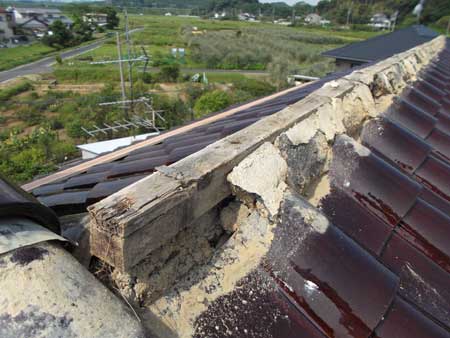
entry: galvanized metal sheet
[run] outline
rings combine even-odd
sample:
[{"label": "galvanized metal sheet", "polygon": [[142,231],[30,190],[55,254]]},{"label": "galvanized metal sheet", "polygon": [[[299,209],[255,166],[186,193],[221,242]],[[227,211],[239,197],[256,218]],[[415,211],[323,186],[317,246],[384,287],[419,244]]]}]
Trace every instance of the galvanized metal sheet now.
[{"label": "galvanized metal sheet", "polygon": [[4,218],[0,220],[0,254],[2,254],[18,249],[18,248],[51,240],[66,241],[64,238],[35,223],[30,220],[22,218]]}]

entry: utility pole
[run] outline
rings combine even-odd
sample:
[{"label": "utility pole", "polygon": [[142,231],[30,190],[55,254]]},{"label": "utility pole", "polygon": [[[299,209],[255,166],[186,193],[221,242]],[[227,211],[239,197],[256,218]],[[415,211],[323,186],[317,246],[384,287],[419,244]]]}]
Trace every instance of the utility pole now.
[{"label": "utility pole", "polygon": [[294,7],[292,10],[292,19],[291,21],[292,25],[295,25],[296,19],[296,12]]},{"label": "utility pole", "polygon": [[272,6],[272,22],[275,22],[275,7]]},{"label": "utility pole", "polygon": [[447,26],[446,35],[449,35],[450,31],[450,19],[449,17],[449,21]]},{"label": "utility pole", "polygon": [[[119,66],[121,85],[122,101],[126,101],[126,93],[124,77],[123,64],[122,62],[118,62]],[[121,45],[120,40],[120,36],[119,32],[116,32],[117,48],[119,60],[122,60]],[[124,104],[124,118],[127,119],[128,117],[127,107]]]},{"label": "utility pole", "polygon": [[127,10],[125,7],[124,11],[125,23],[125,34],[127,50],[128,67],[129,75],[130,91],[129,93],[131,102],[130,105],[131,111],[133,111],[133,100],[134,96],[133,89],[133,78],[132,74],[133,70],[133,64],[131,60],[132,59],[130,47],[129,28],[128,17]]},{"label": "utility pole", "polygon": [[349,27],[351,12],[352,14],[353,1],[352,1],[347,13],[347,19],[346,26]]},{"label": "utility pole", "polygon": [[393,18],[391,18],[391,31],[394,31],[396,26],[396,21],[397,23],[399,11],[398,10],[393,14]]}]

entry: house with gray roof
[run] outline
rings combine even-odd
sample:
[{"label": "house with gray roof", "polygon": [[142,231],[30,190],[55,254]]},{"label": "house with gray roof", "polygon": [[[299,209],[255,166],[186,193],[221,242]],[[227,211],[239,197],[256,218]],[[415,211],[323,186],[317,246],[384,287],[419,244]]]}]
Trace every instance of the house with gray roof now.
[{"label": "house with gray roof", "polygon": [[350,44],[346,46],[324,52],[322,55],[327,57],[334,58],[338,70],[343,70],[352,68],[363,64],[381,60],[394,55],[400,53],[431,40],[438,36],[438,33],[429,28],[422,25],[414,25],[409,27],[397,30],[391,33],[379,35],[363,41]]}]

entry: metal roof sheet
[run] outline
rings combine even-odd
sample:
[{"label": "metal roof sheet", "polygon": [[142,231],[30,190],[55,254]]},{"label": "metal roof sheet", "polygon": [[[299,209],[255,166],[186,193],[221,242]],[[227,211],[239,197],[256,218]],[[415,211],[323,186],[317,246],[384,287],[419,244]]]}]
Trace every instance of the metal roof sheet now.
[{"label": "metal roof sheet", "polygon": [[110,152],[122,147],[128,146],[136,142],[138,142],[159,134],[160,133],[148,133],[134,136],[126,137],[104,141],[80,145],[76,146],[81,150],[87,151],[93,154],[98,155]]}]

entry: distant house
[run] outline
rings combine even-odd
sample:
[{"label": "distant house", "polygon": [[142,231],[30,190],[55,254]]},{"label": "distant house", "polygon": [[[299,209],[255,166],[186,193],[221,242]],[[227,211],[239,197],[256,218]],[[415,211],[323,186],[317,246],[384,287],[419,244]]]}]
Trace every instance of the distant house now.
[{"label": "distant house", "polygon": [[402,52],[429,41],[438,36],[438,33],[422,25],[415,25],[386,34],[377,36],[364,41],[355,43],[339,48],[322,53],[323,56],[334,58],[338,70],[344,70],[367,63],[387,58],[394,55]]},{"label": "distant house", "polygon": [[386,14],[382,13],[375,13],[370,20],[370,22],[368,25],[374,28],[381,29],[390,29],[391,27],[391,21]]},{"label": "distant house", "polygon": [[255,21],[256,19],[257,18],[253,15],[249,13],[242,13],[238,15],[238,19],[241,21]]},{"label": "distant house", "polygon": [[39,36],[48,31],[48,27],[56,21],[60,21],[65,24],[68,29],[73,25],[73,21],[64,15],[62,13],[59,9],[37,8],[15,8],[14,10],[16,25],[17,28],[30,35],[35,35]]},{"label": "distant house", "polygon": [[88,13],[84,15],[83,16],[83,21],[91,24],[94,25],[102,27],[107,25],[107,14],[103,13]]},{"label": "distant house", "polygon": [[27,35],[34,35],[39,37],[44,35],[44,33],[48,31],[48,29],[49,23],[36,18],[31,18],[24,22],[20,22],[17,27],[20,28],[20,31]]},{"label": "distant house", "polygon": [[320,25],[322,20],[321,16],[315,13],[311,13],[306,16],[304,20],[307,24],[314,25]]},{"label": "distant house", "polygon": [[227,15],[227,14],[225,11],[221,13],[215,13],[214,15],[214,19],[222,19],[226,17]]},{"label": "distant house", "polygon": [[15,19],[13,11],[9,9],[0,8],[0,41],[10,40],[15,34]]},{"label": "distant house", "polygon": [[48,26],[57,20],[58,20],[64,23],[68,27],[73,26],[73,21],[63,14],[59,9],[47,8],[16,8],[15,10],[16,16],[16,20],[18,24],[22,24],[32,19],[36,19],[41,22],[45,22]]}]

